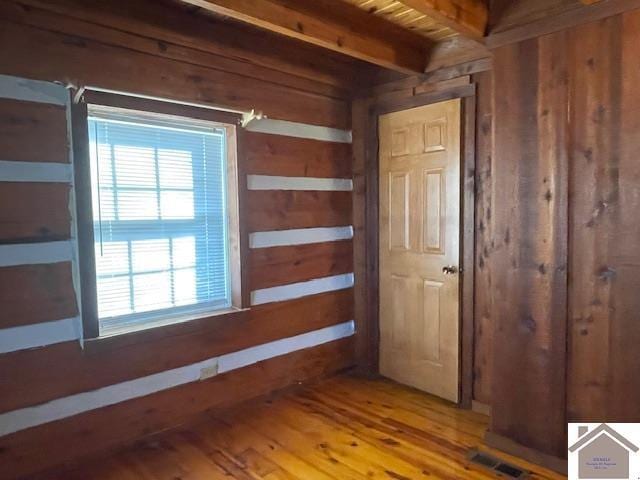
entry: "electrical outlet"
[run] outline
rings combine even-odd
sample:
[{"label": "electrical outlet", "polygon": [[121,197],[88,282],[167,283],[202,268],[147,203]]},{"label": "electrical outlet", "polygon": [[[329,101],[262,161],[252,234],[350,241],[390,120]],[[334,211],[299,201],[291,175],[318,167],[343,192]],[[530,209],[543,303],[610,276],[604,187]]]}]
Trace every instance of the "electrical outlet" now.
[{"label": "electrical outlet", "polygon": [[203,367],[200,372],[200,380],[204,380],[215,376],[218,375],[218,363],[217,359],[214,363],[206,367]]}]

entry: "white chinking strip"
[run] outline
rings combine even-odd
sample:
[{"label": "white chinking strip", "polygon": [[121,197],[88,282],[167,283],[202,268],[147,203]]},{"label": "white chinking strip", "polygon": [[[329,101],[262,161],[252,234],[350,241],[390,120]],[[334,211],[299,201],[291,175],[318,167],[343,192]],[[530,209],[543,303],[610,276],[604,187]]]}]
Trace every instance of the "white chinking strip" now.
[{"label": "white chinking strip", "polygon": [[72,179],[72,169],[70,164],[38,162],[30,162],[0,161],[0,182],[40,182],[63,183],[71,183]]},{"label": "white chinking strip", "polygon": [[34,80],[4,75],[0,75],[0,98],[7,98],[17,100],[28,101],[65,106],[68,100],[68,92],[64,86],[48,82]]},{"label": "white chinking strip", "polygon": [[322,178],[298,177],[272,176],[265,175],[247,175],[247,186],[249,190],[289,190],[312,191],[352,191],[352,179],[346,179]]},{"label": "white chinking strip", "polygon": [[283,339],[253,347],[234,353],[219,357],[218,368],[218,372],[223,373],[237,369],[272,358],[290,353],[302,349],[323,344],[353,335],[355,330],[354,321],[347,322],[300,335]]},{"label": "white chinking strip", "polygon": [[128,400],[144,396],[199,380],[202,368],[214,367],[217,361],[219,373],[224,373],[265,360],[348,337],[354,335],[354,321],[350,321],[293,337],[279,340],[182,367],[86,392],[54,400],[37,406],[29,407],[0,414],[0,436],[7,435],[15,432]]},{"label": "white chinking strip", "polygon": [[258,305],[273,302],[288,300],[321,293],[349,288],[353,286],[354,282],[354,277],[352,273],[316,279],[308,281],[268,288],[257,290],[251,292],[251,305]]},{"label": "white chinking strip", "polygon": [[350,225],[343,227],[321,227],[317,228],[295,229],[274,231],[256,232],[250,234],[250,248],[265,248],[269,247],[295,245],[325,242],[344,240],[353,238],[353,229]]},{"label": "white chinking strip", "polygon": [[44,242],[40,243],[0,245],[0,267],[35,264],[42,264],[55,263],[73,260],[73,241],[68,241]]},{"label": "white chinking strip", "polygon": [[350,131],[288,121],[269,119],[252,120],[247,126],[246,130],[254,132],[303,138],[340,143],[352,143],[352,136]]},{"label": "white chinking strip", "polygon": [[78,317],[29,325],[20,326],[4,329],[0,329],[0,354],[12,352],[26,349],[42,347],[58,343],[75,340],[79,338],[78,325],[80,321]]}]

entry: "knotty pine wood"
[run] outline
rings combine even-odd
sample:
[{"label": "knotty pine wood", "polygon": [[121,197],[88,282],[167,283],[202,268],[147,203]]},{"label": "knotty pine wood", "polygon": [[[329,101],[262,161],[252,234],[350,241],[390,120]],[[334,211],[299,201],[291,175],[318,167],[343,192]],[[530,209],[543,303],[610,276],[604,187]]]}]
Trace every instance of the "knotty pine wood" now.
[{"label": "knotty pine wood", "polygon": [[427,38],[436,41],[440,41],[455,35],[455,32],[447,27],[437,22],[432,18],[400,2],[392,0],[346,0],[350,3],[366,11],[371,15],[375,15],[389,21],[401,26]]},{"label": "knotty pine wood", "polygon": [[0,268],[0,329],[75,317],[78,312],[73,285],[71,266],[71,262],[61,262],[52,264],[26,265],[6,267]]},{"label": "knotty pine wood", "polygon": [[492,325],[490,254],[493,248],[491,232],[492,218],[491,204],[492,166],[492,100],[493,94],[492,73],[488,71],[473,75],[473,81],[477,84],[476,126],[476,140],[475,199],[476,213],[475,217],[474,318],[473,399],[490,405],[491,399]]},{"label": "knotty pine wood", "polygon": [[491,316],[494,326],[492,412],[497,433],[524,446],[557,456],[566,454],[563,421],[635,421],[640,415],[638,403],[632,400],[640,394],[637,374],[640,368],[636,345],[640,337],[637,290],[640,256],[637,243],[638,171],[635,155],[640,145],[636,132],[640,125],[640,100],[635,88],[640,76],[632,60],[634,46],[640,41],[640,10],[633,11],[497,50],[494,56],[495,89],[493,186],[491,239],[495,247],[490,253],[493,300]]},{"label": "knotty pine wood", "polygon": [[351,178],[352,169],[351,154],[351,145],[346,143],[328,142],[317,140],[253,132],[246,132],[244,137],[245,141],[246,162],[245,166],[248,174],[303,177],[338,178]]},{"label": "knotty pine wood", "polygon": [[[494,474],[468,462],[466,455],[469,448],[479,448],[494,454],[498,453],[486,447],[481,438],[488,422],[485,416],[456,408],[447,402],[383,379],[367,380],[357,377],[342,375],[293,391],[246,403],[230,410],[214,412],[180,428],[155,436],[114,453],[77,466],[37,477],[41,480],[76,480],[90,478],[97,480],[145,478],[149,480],[174,478],[193,479],[198,478],[318,480],[403,479],[435,478],[450,479],[468,478],[478,480],[495,478]],[[557,480],[565,477],[512,457],[501,455],[504,459],[532,472],[531,478]]]},{"label": "knotty pine wood", "polygon": [[248,217],[247,219],[249,232],[302,228],[343,226],[351,225],[352,217],[351,192],[345,191],[301,191],[265,190],[263,191],[249,191],[247,202]]},{"label": "knotty pine wood", "polygon": [[[3,182],[0,187],[0,243],[22,243],[52,241],[68,239],[70,235],[71,220],[69,206],[69,200],[70,186],[66,184],[10,182]],[[37,142],[37,137],[33,137],[30,142]]]},{"label": "knotty pine wood", "polygon": [[402,0],[405,4],[432,18],[437,22],[450,28],[465,37],[468,37],[478,41],[482,40],[486,32],[489,13],[487,3],[481,0]]},{"label": "knotty pine wood", "polygon": [[640,9],[573,29],[569,38],[572,103],[570,122],[570,138],[571,176],[569,188],[571,198],[569,316],[568,416],[570,421],[602,421],[636,422],[640,417],[640,385],[639,379],[640,309],[640,221],[638,214],[640,207],[640,165],[637,160],[640,149],[640,93],[637,87],[640,81],[635,52],[640,41]]},{"label": "knotty pine wood", "polygon": [[293,385],[326,376],[349,367],[353,364],[353,341],[351,337],[277,357],[217,376],[207,380],[194,382],[43,425],[14,433],[0,438],[0,463],[2,467],[0,479],[13,479],[129,443],[135,440],[181,424],[201,413],[216,408],[222,408]]},{"label": "knotty pine wood", "polygon": [[250,250],[249,258],[251,290],[255,290],[294,283],[341,274],[353,272],[353,255],[352,240],[348,240],[254,249]]},{"label": "knotty pine wood", "polygon": [[0,159],[7,161],[23,161],[69,163],[69,150],[67,132],[67,121],[65,107],[55,105],[0,98]]},{"label": "knotty pine wood", "polygon": [[[353,289],[345,289],[288,301],[265,304],[231,316],[223,315],[117,337],[87,341],[83,350],[77,342],[66,342],[41,348],[0,355],[0,412],[36,405],[47,401],[187,365],[213,357],[276,340],[293,336],[348,321],[353,319]],[[42,369],[45,364],[53,368]]]},{"label": "knotty pine wood", "polygon": [[566,37],[562,33],[498,49],[494,53],[495,109],[494,113],[495,155],[492,171],[492,213],[495,248],[491,254],[492,304],[497,314],[493,316],[493,355],[491,407],[494,414],[491,418],[491,431],[549,455],[566,457],[565,375],[566,371],[568,178],[568,159],[566,149],[567,100],[566,79],[567,72]]}]

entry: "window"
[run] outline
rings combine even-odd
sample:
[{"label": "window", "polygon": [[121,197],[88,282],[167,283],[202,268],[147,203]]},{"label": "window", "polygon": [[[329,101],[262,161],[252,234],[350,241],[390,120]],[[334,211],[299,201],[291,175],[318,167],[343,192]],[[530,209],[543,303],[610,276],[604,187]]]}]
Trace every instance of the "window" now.
[{"label": "window", "polygon": [[239,268],[234,240],[237,236],[237,204],[234,142],[230,140],[234,126],[109,107],[89,105],[87,118],[89,149],[96,307],[99,335],[109,335],[167,323],[173,323],[233,308],[237,298],[233,278]]}]

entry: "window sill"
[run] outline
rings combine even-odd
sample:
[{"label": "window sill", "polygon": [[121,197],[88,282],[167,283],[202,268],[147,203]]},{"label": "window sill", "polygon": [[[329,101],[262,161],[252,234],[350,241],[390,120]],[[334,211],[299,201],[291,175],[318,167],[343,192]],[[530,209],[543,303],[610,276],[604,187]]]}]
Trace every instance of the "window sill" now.
[{"label": "window sill", "polygon": [[142,325],[138,328],[119,331],[95,338],[85,340],[83,346],[85,353],[91,354],[120,348],[134,344],[141,344],[165,338],[192,334],[220,327],[220,323],[236,320],[248,314],[249,308],[240,308],[233,307],[213,312],[196,314],[182,317],[178,320],[158,322]]}]

